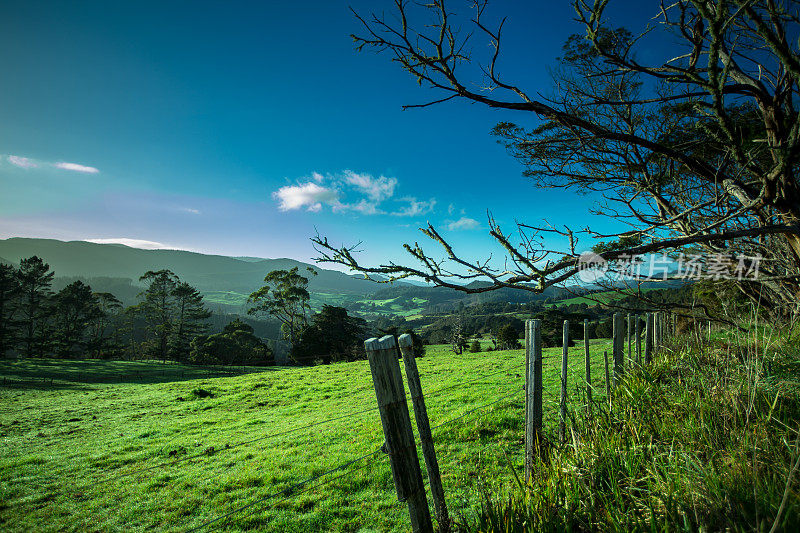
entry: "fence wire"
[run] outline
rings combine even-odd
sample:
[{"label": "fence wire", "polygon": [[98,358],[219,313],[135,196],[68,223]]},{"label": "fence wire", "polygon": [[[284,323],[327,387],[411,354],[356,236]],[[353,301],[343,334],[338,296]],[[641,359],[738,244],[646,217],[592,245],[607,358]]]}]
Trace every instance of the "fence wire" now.
[{"label": "fence wire", "polygon": [[[607,387],[603,351],[598,345],[590,348],[591,383],[587,383],[585,373],[586,363],[585,356],[581,345],[570,350],[566,368],[566,376],[562,376],[562,355],[553,351],[543,357],[542,393],[543,427],[552,428],[560,423],[562,402],[567,405],[564,422],[568,425],[574,416],[585,411],[588,405],[587,390],[591,388],[595,401],[605,396]],[[382,447],[376,450],[304,479],[209,520],[189,530],[196,531],[213,526],[221,526],[235,516],[242,519],[265,509],[261,504],[274,500],[267,508],[271,508],[297,495],[329,484],[344,477],[363,470],[375,463],[383,451]],[[255,444],[259,442],[291,434],[340,420],[379,410],[376,405],[309,424],[259,436],[214,450],[213,454]],[[86,485],[79,490],[105,484],[120,479],[175,465],[211,455],[205,451],[162,462],[158,464],[110,475]],[[425,399],[439,396],[448,391],[474,384],[505,373],[525,374],[522,361],[508,363],[520,366],[499,368],[484,374],[439,388],[425,394]],[[474,407],[435,425],[431,426],[431,431],[445,428],[475,413],[518,396],[526,387],[514,387],[495,399]],[[636,361],[637,345],[635,337],[629,351],[626,337],[623,344],[625,365],[628,369]],[[609,355],[609,379],[613,379],[613,356]],[[566,378],[566,394],[562,399],[561,388]],[[338,472],[342,472],[334,477],[327,477]]]},{"label": "fence wire", "polygon": [[[204,451],[163,462],[159,464],[144,467],[121,473],[109,475],[74,489],[79,492],[120,479],[151,471],[169,467],[195,459],[213,456],[220,452],[230,451],[245,446],[251,445],[258,442],[299,432],[314,427],[320,426],[331,422],[353,417],[362,414],[377,411],[379,406],[369,408],[330,418],[310,424],[274,433],[267,434],[231,445],[227,445],[218,449],[214,448],[213,452]],[[17,478],[15,482],[20,482],[24,478]],[[55,474],[57,475],[67,471],[64,470]]]},{"label": "fence wire", "polygon": [[469,415],[475,412],[490,406],[496,404],[513,396],[517,394],[525,388],[517,388],[510,393],[503,396],[495,400],[481,405],[465,412],[460,415],[439,424],[431,426],[431,431],[432,430],[448,425]]},{"label": "fence wire", "polygon": [[[371,461],[354,470],[348,472],[319,484],[307,487],[301,491],[296,490],[322,478],[327,475],[343,470],[352,465],[368,458],[373,458],[384,452],[379,448],[373,452],[361,456],[321,473],[303,480],[279,491],[274,492],[245,505],[236,508],[231,511],[188,530],[190,532],[198,531],[207,527],[213,524],[217,524],[245,510],[283,494],[285,496],[271,505],[274,506],[297,495],[312,489],[318,487],[328,484],[345,476],[363,469],[372,464]],[[256,509],[238,518],[244,518],[253,514],[259,510]]]}]

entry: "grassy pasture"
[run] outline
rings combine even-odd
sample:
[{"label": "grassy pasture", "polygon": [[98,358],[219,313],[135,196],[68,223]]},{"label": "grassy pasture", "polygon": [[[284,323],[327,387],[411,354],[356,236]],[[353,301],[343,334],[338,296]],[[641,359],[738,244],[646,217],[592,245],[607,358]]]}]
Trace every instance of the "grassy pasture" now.
[{"label": "grassy pasture", "polygon": [[[274,368],[258,373],[229,377],[212,377],[206,369],[150,362],[41,361],[0,361],[0,375],[28,381],[0,388],[0,528],[5,531],[148,530],[188,530],[247,504],[258,503],[213,525],[224,530],[309,531],[403,531],[409,529],[405,505],[396,501],[388,461],[382,452],[289,493],[281,493],[293,484],[379,449],[383,440],[367,361],[306,368]],[[433,427],[504,396],[509,397],[433,430],[449,506],[454,517],[473,514],[483,488],[499,489],[515,482],[509,463],[519,469],[522,465],[523,406],[523,350],[456,355],[439,345],[418,361]],[[560,347],[545,352],[545,418],[550,428],[556,423],[555,404],[559,387]],[[593,375],[598,386],[603,380],[602,349],[609,349],[606,340],[593,347]],[[570,391],[580,379],[583,363],[580,347],[571,349]],[[91,372],[107,376],[103,383],[80,381]],[[153,374],[148,382],[128,378],[133,372]]]},{"label": "grassy pasture", "polygon": [[611,290],[593,293],[587,297],[585,296],[579,296],[563,299],[549,305],[556,308],[576,304],[585,303],[590,306],[609,303],[609,302],[623,298],[627,296],[636,294],[640,291],[643,293],[653,291],[662,290],[661,288],[655,287],[645,287],[628,292],[630,293]]},{"label": "grassy pasture", "polygon": [[409,299],[413,307],[408,304],[397,303],[402,298],[378,299],[362,299],[355,302],[367,306],[374,305],[375,308],[369,308],[369,312],[388,313],[406,317],[417,316],[423,312],[428,300],[416,297]]},{"label": "grassy pasture", "polygon": [[239,307],[244,306],[247,302],[249,295],[233,291],[205,291],[203,294],[204,299],[207,304],[218,304]]}]

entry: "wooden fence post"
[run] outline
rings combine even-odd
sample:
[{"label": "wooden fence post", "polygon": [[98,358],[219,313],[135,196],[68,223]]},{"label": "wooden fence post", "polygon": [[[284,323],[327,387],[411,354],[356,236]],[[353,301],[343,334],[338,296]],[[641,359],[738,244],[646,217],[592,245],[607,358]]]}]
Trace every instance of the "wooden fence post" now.
[{"label": "wooden fence post", "polygon": [[407,502],[411,520],[412,532],[432,533],[433,529],[423,482],[400,370],[394,336],[388,335],[378,339],[372,338],[365,341],[365,348],[368,358],[385,438],[385,450],[389,455],[392,473],[399,501]]},{"label": "wooden fence post", "polygon": [[653,345],[653,313],[647,313],[646,315],[645,336],[644,364],[650,363],[652,357]]},{"label": "wooden fence post", "polygon": [[449,531],[450,522],[444,496],[439,467],[423,393],[418,370],[413,350],[413,340],[411,335],[403,334],[397,339],[403,357],[408,385],[410,391],[419,435],[426,466],[439,527],[438,530],[443,533]]},{"label": "wooden fence post", "polygon": [[628,365],[632,364],[633,360],[632,343],[633,331],[632,316],[629,312],[627,315],[627,355],[626,359]]},{"label": "wooden fence post", "polygon": [[542,369],[541,320],[526,320],[526,358],[527,366],[525,371],[526,379],[525,454],[525,474],[527,482],[531,482],[534,459],[540,442],[543,412],[542,407],[542,396],[543,392]]},{"label": "wooden fence post", "polygon": [[637,313],[635,316],[635,325],[636,361],[637,365],[641,365],[641,332],[640,317]]},{"label": "wooden fence post", "polygon": [[568,320],[564,320],[563,324],[562,345],[562,357],[561,380],[560,409],[559,432],[559,438],[562,443],[566,438],[566,409],[568,354],[569,335]]},{"label": "wooden fence post", "polygon": [[530,320],[526,320],[524,328],[524,347],[525,351],[524,374],[524,387],[526,398],[526,406],[524,410],[524,414],[525,442],[527,447],[528,410],[527,406],[529,390],[530,374],[530,350],[531,344],[529,326]]},{"label": "wooden fence post", "polygon": [[607,398],[610,400],[611,395],[610,380],[609,363],[608,352],[604,350],[605,373],[605,378],[606,390]]},{"label": "wooden fence post", "polygon": [[613,346],[614,382],[615,387],[624,372],[624,339],[623,334],[624,332],[623,317],[621,313],[615,313],[613,316]]},{"label": "wooden fence post", "polygon": [[588,319],[584,319],[584,337],[585,359],[585,370],[586,392],[588,412],[591,414],[592,406],[592,389],[591,366],[591,361],[589,339],[589,323]]},{"label": "wooden fence post", "polygon": [[657,311],[654,314],[654,343],[653,350],[654,354],[660,352],[661,340],[661,313]]}]

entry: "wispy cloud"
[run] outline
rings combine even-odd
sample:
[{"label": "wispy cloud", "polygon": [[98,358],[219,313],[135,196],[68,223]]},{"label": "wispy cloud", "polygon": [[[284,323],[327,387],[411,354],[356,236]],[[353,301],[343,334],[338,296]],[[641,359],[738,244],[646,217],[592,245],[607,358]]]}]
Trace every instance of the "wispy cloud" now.
[{"label": "wispy cloud", "polygon": [[297,210],[305,207],[308,211],[317,212],[321,210],[323,204],[332,205],[339,205],[338,196],[337,191],[331,188],[324,187],[314,182],[300,183],[302,184],[281,187],[279,190],[273,193],[273,198],[279,201],[279,210],[284,211]]},{"label": "wispy cloud", "polygon": [[139,239],[125,238],[103,238],[99,239],[85,239],[89,242],[100,244],[119,244],[134,248],[147,249],[175,249],[175,248],[160,242]]},{"label": "wispy cloud", "polygon": [[96,174],[100,172],[97,168],[74,163],[66,162],[58,162],[53,164],[54,167],[59,169],[73,171],[83,173]]},{"label": "wispy cloud", "polygon": [[182,207],[184,208],[180,208],[181,211],[192,214],[199,215],[201,214],[201,211],[197,209],[186,207]]},{"label": "wispy cloud", "polygon": [[373,200],[365,199],[361,199],[360,201],[354,204],[341,204],[334,207],[334,211],[346,211],[348,210],[357,212],[366,215],[386,214],[384,210],[378,208],[378,202]]},{"label": "wispy cloud", "polygon": [[18,156],[12,155],[8,155],[7,159],[10,163],[21,168],[36,168],[39,166],[37,162],[29,158]]},{"label": "wispy cloud", "polygon": [[393,196],[395,187],[398,179],[381,176],[375,177],[366,173],[358,173],[348,170],[344,171],[344,183],[351,185],[374,201],[379,202]]},{"label": "wispy cloud", "polygon": [[409,204],[397,211],[391,214],[395,216],[406,216],[410,217],[423,215],[433,211],[436,203],[436,199],[432,198],[426,201],[417,199],[413,197],[407,197],[398,199]]},{"label": "wispy cloud", "polygon": [[30,158],[14,155],[8,155],[6,158],[9,163],[18,167],[26,169],[37,168],[51,168],[89,174],[96,174],[100,172],[97,168],[80,164],[62,161],[56,162],[51,162],[41,161]]},{"label": "wispy cloud", "polygon": [[480,228],[480,224],[477,220],[467,217],[461,217],[460,219],[451,222],[447,224],[447,228],[452,231],[461,230],[471,230]]}]

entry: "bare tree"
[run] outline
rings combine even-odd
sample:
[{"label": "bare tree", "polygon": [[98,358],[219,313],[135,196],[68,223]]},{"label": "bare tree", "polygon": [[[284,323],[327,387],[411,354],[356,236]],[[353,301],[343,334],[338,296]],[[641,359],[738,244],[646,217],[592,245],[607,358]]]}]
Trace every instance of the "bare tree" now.
[{"label": "bare tree", "polygon": [[[462,258],[432,224],[420,230],[442,248],[442,256],[432,256],[417,243],[404,247],[418,265],[389,264],[362,266],[354,256],[358,246],[335,246],[319,235],[313,239],[322,261],[340,263],[376,279],[394,280],[415,276],[440,285],[471,293],[510,287],[537,292],[573,277],[580,269],[577,236],[586,234],[604,244],[596,248],[605,260],[613,261],[645,253],[702,249],[709,252],[763,256],[760,278],[735,281],[741,293],[788,312],[796,312],[800,281],[800,188],[796,175],[800,138],[800,115],[795,102],[800,81],[800,58],[795,41],[800,29],[797,2],[770,0],[682,0],[654,6],[654,20],[637,35],[608,24],[603,16],[609,0],[575,0],[574,7],[586,35],[570,37],[555,75],[553,96],[538,98],[502,76],[498,69],[505,18],[492,26],[487,22],[486,1],[474,2],[468,21],[462,21],[440,0],[422,5],[396,0],[394,17],[357,15],[365,33],[353,36],[359,49],[366,47],[388,54],[422,84],[440,91],[440,98],[406,108],[424,107],[450,100],[466,100],[518,112],[528,126],[501,122],[494,131],[538,186],[597,191],[606,199],[594,211],[625,224],[628,230],[603,236],[586,228],[581,230],[518,222],[512,233],[505,233],[489,214],[489,234],[508,254],[504,269]],[[652,65],[639,60],[636,53],[652,39],[664,41],[675,43],[670,56]],[[563,236],[566,245],[560,250],[546,249],[539,237],[545,232]],[[476,39],[489,40],[491,53],[481,60],[470,49]],[[463,281],[485,279],[489,284],[466,286]]]}]

